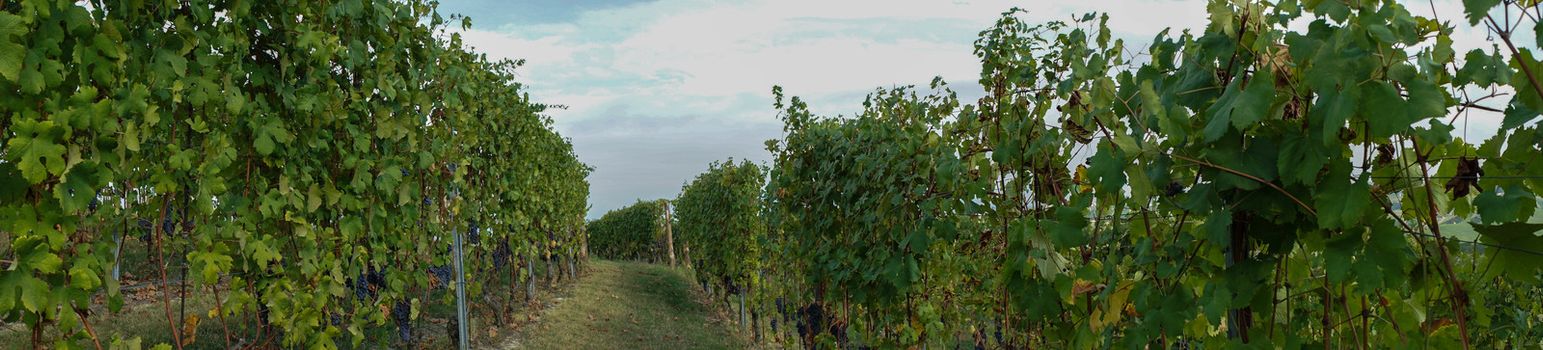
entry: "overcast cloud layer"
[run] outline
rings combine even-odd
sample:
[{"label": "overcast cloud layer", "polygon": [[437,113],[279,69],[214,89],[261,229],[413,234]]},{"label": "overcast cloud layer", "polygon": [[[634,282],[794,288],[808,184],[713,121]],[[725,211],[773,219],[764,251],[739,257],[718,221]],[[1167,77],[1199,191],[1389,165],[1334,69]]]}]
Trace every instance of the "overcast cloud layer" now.
[{"label": "overcast cloud layer", "polygon": [[[499,0],[443,0],[440,12],[470,14],[474,26],[462,36],[470,45],[493,58],[526,59],[520,75],[537,101],[568,106],[551,112],[559,131],[572,139],[580,160],[593,166],[590,219],[639,199],[674,198],[683,184],[713,161],[729,158],[768,162],[764,141],[781,136],[781,125],[771,105],[773,84],[809,101],[814,112],[829,115],[856,113],[865,95],[875,88],[908,85],[925,86],[934,76],[941,76],[967,101],[981,95],[972,45],[978,32],[989,27],[1001,13],[1014,6],[1027,9],[1031,20],[1067,19],[1089,11],[1108,12],[1110,28],[1132,48],[1144,47],[1162,28],[1202,28],[1207,20],[1203,0],[1038,1],[915,1],[756,0],[739,2],[683,0],[633,1],[629,0],[583,1],[549,0],[510,2]],[[1458,54],[1477,46],[1489,47],[1482,32],[1459,30]],[[1470,137],[1493,134],[1498,118],[1472,118]],[[1458,19],[1462,8],[1454,1],[1438,1],[1435,6],[1445,20]],[[1409,7],[1416,15],[1430,15],[1430,6],[1423,1]]]}]

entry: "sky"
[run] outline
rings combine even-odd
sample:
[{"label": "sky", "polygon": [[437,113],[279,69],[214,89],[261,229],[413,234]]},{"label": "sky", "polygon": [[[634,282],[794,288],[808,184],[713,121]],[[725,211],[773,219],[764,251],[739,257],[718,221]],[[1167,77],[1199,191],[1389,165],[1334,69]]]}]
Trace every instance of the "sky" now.
[{"label": "sky", "polygon": [[[1087,12],[1108,12],[1112,34],[1127,41],[1127,47],[1143,47],[1164,27],[1202,29],[1206,23],[1205,0],[1014,1],[984,0],[893,1],[769,0],[725,1],[673,0],[441,0],[440,13],[470,15],[473,27],[460,33],[467,43],[491,58],[524,59],[527,64],[517,72],[537,102],[567,106],[550,112],[558,131],[571,139],[580,160],[596,168],[591,176],[590,219],[642,199],[674,198],[684,184],[714,161],[730,159],[769,163],[764,141],[781,137],[782,127],[772,106],[772,86],[781,85],[787,95],[803,97],[817,115],[850,115],[860,111],[864,97],[875,89],[909,85],[923,86],[940,76],[967,102],[983,94],[977,81],[979,65],[971,47],[978,34],[1014,5],[1027,10],[1029,21],[1065,20]],[[1455,39],[1459,55],[1477,46],[1489,47],[1483,32],[1460,27]],[[1451,0],[1433,2],[1442,19],[1460,23],[1461,5]],[[1472,119],[1470,137],[1494,133],[1499,116]],[[1431,5],[1423,1],[1409,6],[1415,15],[1431,15]]]}]

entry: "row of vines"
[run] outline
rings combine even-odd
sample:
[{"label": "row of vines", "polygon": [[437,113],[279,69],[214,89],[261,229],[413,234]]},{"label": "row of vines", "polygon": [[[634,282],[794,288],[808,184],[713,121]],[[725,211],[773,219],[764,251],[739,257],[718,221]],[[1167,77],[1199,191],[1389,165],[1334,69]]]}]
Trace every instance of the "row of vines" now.
[{"label": "row of vines", "polygon": [[[547,271],[570,270],[582,250],[590,168],[578,161],[568,140],[554,132],[543,104],[533,102],[516,79],[517,62],[490,60],[467,49],[450,26],[469,27],[469,19],[438,15],[433,1],[53,0],[0,0],[0,233],[5,243],[0,254],[0,315],[6,323],[23,324],[34,344],[61,348],[119,346],[137,334],[105,334],[92,326],[126,306],[114,269],[127,241],[142,241],[156,272],[147,282],[160,288],[155,307],[163,310],[171,348],[193,344],[185,325],[204,315],[224,328],[224,339],[198,339],[225,347],[382,347],[395,337],[365,337],[372,329],[399,329],[402,341],[412,341],[411,325],[429,305],[452,303],[444,288],[452,284],[451,243],[457,234],[465,238],[467,295],[513,306],[515,284],[533,279],[530,267],[546,260]],[[211,310],[175,310],[174,301],[203,294],[215,297]],[[499,282],[510,284],[507,298],[485,292]],[[478,308],[496,314],[508,308]]]},{"label": "row of vines", "polygon": [[595,257],[609,259],[644,260],[660,260],[666,254],[665,237],[665,204],[664,200],[648,201],[640,200],[629,206],[609,211],[600,218],[589,222],[587,226],[589,252]]},{"label": "row of vines", "polygon": [[[1208,5],[1209,24],[1201,30],[1156,33],[1147,47],[1133,50],[1111,35],[1106,16],[1087,15],[1062,22],[1026,23],[1020,10],[1007,11],[974,45],[985,95],[973,103],[962,101],[939,79],[927,89],[897,88],[874,91],[854,117],[816,117],[801,99],[773,91],[786,134],[767,144],[775,158],[765,173],[751,164],[718,164],[687,187],[677,201],[680,228],[702,277],[727,294],[747,295],[758,336],[807,347],[1134,348],[1535,348],[1543,346],[1543,294],[1538,270],[1543,261],[1543,221],[1536,215],[1543,186],[1543,137],[1537,120],[1543,110],[1543,65],[1536,56],[1543,44],[1518,33],[1543,31],[1537,1],[1465,0],[1465,12],[1422,15],[1395,1],[1212,1]],[[1459,128],[1482,115],[1502,121],[1498,134],[1486,140],[1466,140]],[[1453,49],[1457,27],[1488,31],[1492,41],[1466,53]]]}]

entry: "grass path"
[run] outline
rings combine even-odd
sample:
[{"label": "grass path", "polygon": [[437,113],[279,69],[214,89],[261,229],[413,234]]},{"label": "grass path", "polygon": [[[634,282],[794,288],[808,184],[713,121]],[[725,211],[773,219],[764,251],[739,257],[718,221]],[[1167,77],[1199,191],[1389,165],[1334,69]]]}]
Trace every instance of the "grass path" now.
[{"label": "grass path", "polygon": [[544,312],[535,324],[525,327],[505,344],[509,349],[733,349],[746,347],[744,339],[731,331],[732,326],[699,301],[701,296],[692,286],[684,272],[664,266],[650,264],[593,260],[588,271],[566,297]]}]

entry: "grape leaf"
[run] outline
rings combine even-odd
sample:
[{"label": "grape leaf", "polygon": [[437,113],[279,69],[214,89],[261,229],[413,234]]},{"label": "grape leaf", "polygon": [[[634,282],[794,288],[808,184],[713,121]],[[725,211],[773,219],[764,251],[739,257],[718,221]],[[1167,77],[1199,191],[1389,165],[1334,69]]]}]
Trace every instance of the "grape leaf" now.
[{"label": "grape leaf", "polygon": [[1528,192],[1521,185],[1511,185],[1498,191],[1492,190],[1485,191],[1477,196],[1473,201],[1482,222],[1489,224],[1498,224],[1515,222],[1527,218],[1529,213],[1533,213],[1536,206],[1536,196]]},{"label": "grape leaf", "polygon": [[1304,185],[1312,185],[1319,180],[1318,175],[1326,163],[1327,159],[1321,146],[1313,142],[1304,134],[1292,134],[1287,136],[1278,156],[1277,165],[1281,180],[1287,184],[1294,183]]},{"label": "grape leaf", "polygon": [[1540,116],[1540,111],[1528,108],[1516,103],[1509,104],[1504,112],[1504,117],[1501,126],[1501,130],[1507,130],[1516,128],[1522,126]]},{"label": "grape leaf", "polygon": [[1509,223],[1497,225],[1473,225],[1473,229],[1479,233],[1482,241],[1498,247],[1485,247],[1494,265],[1486,278],[1502,275],[1524,282],[1537,282],[1539,268],[1543,266],[1543,259],[1539,259],[1535,254],[1543,251],[1543,222],[1531,222],[1527,223]]},{"label": "grape leaf", "polygon": [[1358,281],[1363,291],[1371,291],[1377,288],[1393,288],[1404,283],[1407,278],[1407,271],[1415,259],[1413,252],[1409,247],[1406,236],[1391,220],[1380,219],[1370,225],[1370,230],[1363,253],[1359,255],[1358,267]]},{"label": "grape leaf", "polygon": [[1499,4],[1502,0],[1463,0],[1464,12],[1471,25],[1476,25],[1487,16],[1490,9]]},{"label": "grape leaf", "polygon": [[1408,104],[1399,94],[1393,86],[1387,82],[1381,81],[1373,81],[1362,86],[1362,103],[1359,113],[1368,126],[1370,137],[1375,138],[1385,138],[1408,130],[1413,121],[1409,116]]},{"label": "grape leaf", "polygon": [[1247,80],[1247,85],[1237,99],[1233,103],[1233,110],[1230,121],[1235,129],[1242,130],[1270,116],[1273,110],[1275,95],[1275,76],[1270,69],[1261,69]]},{"label": "grape leaf", "polygon": [[[1535,86],[1532,80],[1520,74],[1512,86],[1517,92],[1511,104],[1523,106],[1532,111],[1543,111],[1543,99],[1538,90],[1543,88],[1543,86]],[[1517,55],[1513,55],[1509,66],[1517,72],[1523,72],[1523,68],[1529,69],[1533,72],[1543,72],[1543,62],[1535,59],[1531,50],[1520,50]]]},{"label": "grape leaf", "polygon": [[15,134],[8,144],[8,152],[16,152],[20,154],[20,159],[17,166],[27,180],[33,184],[37,184],[43,182],[49,174],[62,174],[66,164],[63,157],[66,147],[57,143],[63,136],[63,130],[53,126],[52,122],[44,121],[42,122],[22,122],[15,125]]},{"label": "grape leaf", "polygon": [[26,48],[20,43],[15,41],[14,37],[27,34],[28,30],[22,22],[21,18],[10,13],[0,12],[0,77],[13,81],[18,81],[23,59],[23,54],[27,52]]},{"label": "grape leaf", "polygon": [[1359,90],[1353,89],[1345,89],[1335,93],[1326,93],[1318,98],[1318,102],[1314,104],[1313,109],[1310,115],[1320,126],[1320,136],[1325,146],[1333,146],[1342,144],[1337,137],[1340,130],[1344,127],[1347,120],[1353,115],[1358,108]]},{"label": "grape leaf", "polygon": [[1332,283],[1341,283],[1347,280],[1353,263],[1352,257],[1362,248],[1364,230],[1355,229],[1342,232],[1334,236],[1327,241],[1326,248],[1323,255],[1325,259],[1324,265],[1327,279]]},{"label": "grape leaf", "polygon": [[1092,177],[1093,181],[1100,192],[1106,192],[1118,191],[1125,186],[1126,178],[1123,170],[1126,164],[1123,154],[1107,144],[1101,143],[1096,154],[1089,159],[1088,175]]},{"label": "grape leaf", "polygon": [[1424,79],[1413,79],[1404,84],[1408,94],[1409,110],[1409,119],[1412,123],[1424,118],[1440,117],[1447,112],[1446,102],[1447,98],[1446,93],[1432,82]]},{"label": "grape leaf", "polygon": [[29,276],[25,276],[20,279],[20,296],[23,307],[29,311],[37,312],[49,305],[49,286],[45,281]]},{"label": "grape leaf", "polygon": [[1497,84],[1509,84],[1510,71],[1499,55],[1490,55],[1479,49],[1475,49],[1468,52],[1464,58],[1465,63],[1454,75],[1454,83],[1462,85],[1469,84],[1474,84],[1485,87]]},{"label": "grape leaf", "polygon": [[89,203],[97,197],[97,188],[102,180],[95,162],[88,161],[77,164],[69,169],[60,183],[54,186],[53,192],[54,198],[58,199],[60,208],[67,213],[75,213],[87,208]]},{"label": "grape leaf", "polygon": [[1356,180],[1351,180],[1348,175],[1350,166],[1348,162],[1341,162],[1331,166],[1333,170],[1322,180],[1319,189],[1315,194],[1314,203],[1319,225],[1324,228],[1348,228],[1360,223],[1362,215],[1369,204],[1371,199],[1366,173]]},{"label": "grape leaf", "polygon": [[1067,206],[1060,206],[1055,209],[1055,220],[1049,223],[1049,234],[1056,247],[1067,248],[1088,244],[1088,235],[1084,232],[1088,222],[1081,208],[1085,208],[1091,203],[1090,196],[1082,195]]},{"label": "grape leaf", "polygon": [[1228,86],[1226,91],[1207,111],[1211,118],[1207,123],[1203,132],[1206,142],[1214,141],[1220,138],[1227,130],[1228,126],[1242,131],[1249,126],[1267,117],[1273,109],[1275,93],[1274,86],[1274,75],[1267,70],[1262,70],[1246,81],[1247,87],[1238,86],[1245,83],[1245,79],[1236,79]]}]

